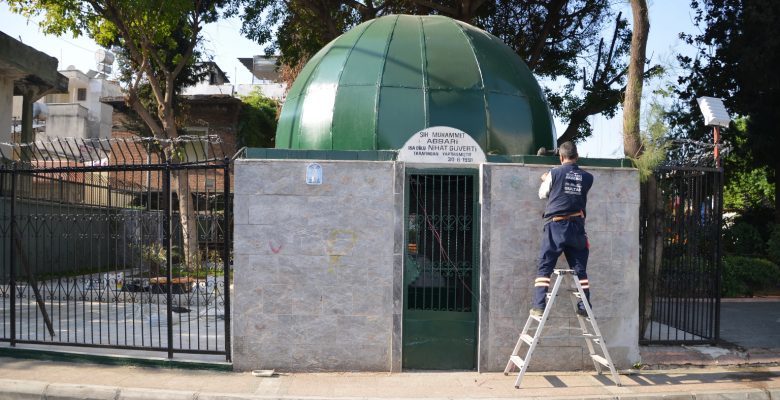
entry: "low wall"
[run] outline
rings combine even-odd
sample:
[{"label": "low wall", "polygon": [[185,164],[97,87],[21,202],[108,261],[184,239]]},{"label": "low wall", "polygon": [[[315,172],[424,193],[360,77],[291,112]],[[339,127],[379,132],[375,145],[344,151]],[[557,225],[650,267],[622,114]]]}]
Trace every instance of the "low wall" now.
[{"label": "low wall", "polygon": [[[503,371],[530,308],[543,227],[541,217],[547,200],[540,200],[537,194],[541,176],[550,166],[520,166],[513,164],[485,164],[483,170],[481,295],[490,312],[480,314],[479,369],[485,371]],[[586,227],[590,244],[588,274],[591,290],[591,300],[598,324],[614,362],[621,368],[627,368],[639,360],[638,340],[639,230],[639,184],[637,171],[633,169],[582,167],[594,175],[595,180],[588,197]],[[530,365],[529,370],[573,370],[594,368],[582,339],[543,339]],[[545,326],[545,335],[560,336],[578,333],[579,324],[567,295],[556,300],[554,312]],[[557,266],[568,268],[562,255]]]},{"label": "low wall", "polygon": [[305,181],[307,161],[286,160],[237,160],[235,172],[234,216],[234,248],[233,353],[234,369],[274,368],[288,370],[400,370],[401,274],[402,197],[403,175],[400,165],[392,162],[322,161],[323,185],[307,185]]},{"label": "low wall", "polygon": [[[237,160],[235,173],[234,240],[233,362],[236,370],[275,368],[285,370],[360,370],[399,371],[401,367],[401,328],[403,313],[402,262],[405,164],[399,161],[319,161],[323,171],[323,185],[305,184],[306,160]],[[477,365],[480,371],[502,371],[528,313],[542,230],[541,217],[545,202],[537,197],[539,177],[549,166],[487,163],[481,166],[481,230],[480,295],[483,310],[479,316]],[[636,169],[585,167],[596,176],[589,197],[586,229],[591,243],[589,271],[594,309],[602,332],[617,367],[626,368],[638,360],[638,277],[639,251],[638,228],[639,187]],[[576,370],[592,368],[583,339],[544,340],[531,365],[531,370]],[[571,334],[578,323],[567,298],[561,298],[548,325],[547,335]]]}]

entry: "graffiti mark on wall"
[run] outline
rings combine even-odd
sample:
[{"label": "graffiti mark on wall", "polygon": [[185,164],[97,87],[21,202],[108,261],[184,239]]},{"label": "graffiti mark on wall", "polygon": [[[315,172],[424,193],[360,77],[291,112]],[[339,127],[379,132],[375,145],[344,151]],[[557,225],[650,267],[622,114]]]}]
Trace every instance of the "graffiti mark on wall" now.
[{"label": "graffiti mark on wall", "polygon": [[352,253],[358,238],[358,235],[352,230],[337,229],[330,232],[326,241],[326,250],[329,257],[329,265],[328,272],[335,272],[336,267],[340,266],[341,257]]},{"label": "graffiti mark on wall", "polygon": [[269,247],[273,254],[278,254],[281,250],[283,245],[275,240],[273,239],[272,239],[268,241]]}]

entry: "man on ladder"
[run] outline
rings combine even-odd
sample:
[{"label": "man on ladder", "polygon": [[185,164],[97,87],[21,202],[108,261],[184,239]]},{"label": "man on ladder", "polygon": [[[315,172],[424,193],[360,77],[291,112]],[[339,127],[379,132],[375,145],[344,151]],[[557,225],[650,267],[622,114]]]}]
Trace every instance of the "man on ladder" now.
[{"label": "man on ladder", "polygon": [[[590,293],[586,269],[589,252],[589,246],[584,227],[586,212],[587,195],[593,183],[593,176],[579,168],[576,163],[578,156],[576,146],[570,142],[564,142],[559,149],[559,156],[562,165],[551,170],[542,176],[542,184],[539,190],[540,199],[549,197],[544,214],[545,223],[537,275],[535,279],[533,305],[528,318],[521,332],[504,371],[507,375],[515,366],[520,369],[514,387],[519,388],[535,349],[540,342],[544,327],[564,280],[569,282],[573,310],[576,312],[582,336],[585,340],[589,355],[598,373],[602,373],[602,366],[608,367],[616,385],[620,386],[620,380],[590,307]],[[561,252],[565,255],[571,269],[554,269]],[[551,295],[547,294],[553,272],[556,276]],[[522,345],[529,345],[523,358],[521,352]],[[597,345],[602,355],[597,353]]]},{"label": "man on ladder", "polygon": [[[565,142],[559,148],[558,154],[562,165],[552,169],[543,175],[539,193],[540,199],[549,198],[543,216],[545,220],[537,275],[534,284],[534,297],[532,307],[530,311],[531,315],[541,317],[546,306],[546,297],[550,282],[550,277],[561,254],[565,255],[570,268],[574,270],[585,293],[588,303],[590,303],[590,295],[588,279],[586,270],[589,252],[589,245],[584,225],[586,214],[587,195],[594,181],[593,175],[577,167],[578,154],[576,146],[571,142]],[[586,310],[581,300],[576,308],[579,315],[587,317]]]}]

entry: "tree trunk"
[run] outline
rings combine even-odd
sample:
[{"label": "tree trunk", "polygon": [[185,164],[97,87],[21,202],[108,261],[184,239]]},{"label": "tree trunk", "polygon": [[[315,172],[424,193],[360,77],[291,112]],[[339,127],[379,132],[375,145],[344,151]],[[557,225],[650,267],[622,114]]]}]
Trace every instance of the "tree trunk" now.
[{"label": "tree trunk", "polygon": [[[184,268],[189,271],[198,269],[201,265],[198,244],[198,232],[197,215],[188,178],[188,172],[185,168],[172,171],[171,178],[171,191],[177,195],[182,238]],[[173,113],[173,105],[167,101],[159,112],[164,130],[168,138],[173,139],[178,138],[178,134]],[[187,161],[180,158],[177,154],[184,153],[184,149],[176,148],[178,144],[174,143],[168,152],[168,158],[172,164]]]},{"label": "tree trunk", "polygon": [[171,183],[172,189],[177,196],[178,200],[183,247],[183,255],[187,271],[197,270],[200,266],[200,257],[198,245],[198,231],[197,214],[188,179],[188,171],[179,169],[172,172],[171,177]]},{"label": "tree trunk", "polygon": [[633,19],[633,27],[626,89],[623,110],[623,126],[624,154],[629,157],[638,157],[641,153],[641,144],[639,132],[639,126],[644,69],[648,34],[650,25],[646,0],[631,0]]}]

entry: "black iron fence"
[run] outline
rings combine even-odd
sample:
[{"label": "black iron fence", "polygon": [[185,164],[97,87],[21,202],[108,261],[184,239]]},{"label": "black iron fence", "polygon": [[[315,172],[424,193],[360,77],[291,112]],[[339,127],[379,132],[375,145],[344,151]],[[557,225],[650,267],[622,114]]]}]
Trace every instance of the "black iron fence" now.
[{"label": "black iron fence", "polygon": [[18,343],[166,351],[170,358],[175,353],[200,353],[224,355],[230,360],[230,275],[231,189],[230,160],[216,137],[184,137],[172,141],[148,139],[77,140],[65,139],[19,145],[0,144],[0,333],[0,341]]},{"label": "black iron fence", "polygon": [[654,178],[644,187],[642,210],[642,256],[640,276],[640,311],[641,343],[648,344],[715,343],[719,337],[723,170],[714,168],[666,166],[657,168]]}]

